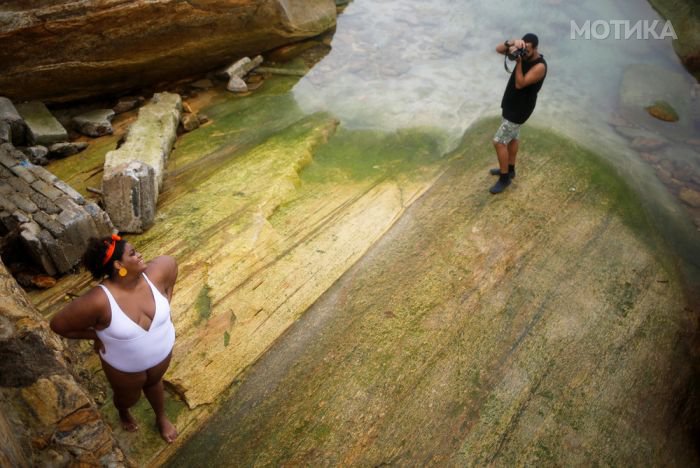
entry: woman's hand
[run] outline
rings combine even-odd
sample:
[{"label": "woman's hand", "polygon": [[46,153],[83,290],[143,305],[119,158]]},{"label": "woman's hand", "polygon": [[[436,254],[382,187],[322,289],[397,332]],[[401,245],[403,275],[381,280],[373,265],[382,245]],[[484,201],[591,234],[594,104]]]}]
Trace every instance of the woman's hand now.
[{"label": "woman's hand", "polygon": [[105,352],[105,348],[104,345],[99,338],[95,337],[93,341],[93,348],[96,353],[96,354],[100,355],[100,354]]}]

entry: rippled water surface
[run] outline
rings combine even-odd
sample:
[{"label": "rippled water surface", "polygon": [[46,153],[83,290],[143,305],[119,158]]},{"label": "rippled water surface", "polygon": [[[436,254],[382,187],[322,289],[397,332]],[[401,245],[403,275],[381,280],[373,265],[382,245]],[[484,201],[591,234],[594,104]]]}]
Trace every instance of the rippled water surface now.
[{"label": "rippled water surface", "polygon": [[[661,36],[664,21],[644,0],[603,1],[530,0],[523,2],[500,0],[486,2],[470,0],[401,1],[355,0],[339,17],[331,53],[294,87],[294,96],[304,110],[330,110],[347,127],[392,129],[418,126],[437,127],[448,132],[447,149],[455,144],[461,134],[477,117],[500,114],[500,99],[508,77],[501,58],[493,49],[506,38],[518,37],[527,32],[535,32],[540,38],[540,51],[548,61],[548,75],[531,122],[548,127],[572,137],[609,159],[644,197],[652,216],[658,217],[671,243],[684,245],[695,252],[700,222],[700,208],[682,201],[681,191],[700,191],[700,156],[698,143],[700,119],[697,83],[685,70],[673,50],[671,38],[616,39],[613,34],[607,39],[572,38],[572,21],[580,28],[588,21],[628,20],[632,26],[639,21],[660,22],[654,31]],[[678,123],[659,122],[647,115],[643,108],[657,96],[684,108]],[[644,90],[632,108],[621,105],[622,84],[625,79],[629,95],[634,96],[637,88]],[[662,147],[644,147],[644,140],[633,143],[634,138],[662,141]],[[613,127],[620,114],[625,114],[624,127]],[[699,263],[694,252],[687,261]]]}]

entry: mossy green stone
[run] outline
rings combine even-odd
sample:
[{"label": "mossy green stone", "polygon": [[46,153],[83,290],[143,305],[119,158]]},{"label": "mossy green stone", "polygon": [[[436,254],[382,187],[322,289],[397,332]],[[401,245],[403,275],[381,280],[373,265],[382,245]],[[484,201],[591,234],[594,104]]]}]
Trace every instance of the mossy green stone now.
[{"label": "mossy green stone", "polygon": [[646,108],[647,112],[654,117],[660,120],[671,122],[675,122],[679,120],[678,114],[672,106],[668,102],[664,101],[657,101],[652,105]]}]

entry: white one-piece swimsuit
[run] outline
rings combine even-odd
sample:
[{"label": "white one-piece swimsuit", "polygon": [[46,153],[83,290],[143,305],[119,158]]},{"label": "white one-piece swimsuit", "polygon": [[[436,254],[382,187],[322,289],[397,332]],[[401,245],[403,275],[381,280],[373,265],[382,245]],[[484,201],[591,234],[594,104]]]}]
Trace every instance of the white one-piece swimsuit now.
[{"label": "white one-piece swimsuit", "polygon": [[99,285],[104,291],[109,301],[111,312],[111,320],[109,326],[102,330],[96,330],[96,334],[103,344],[105,351],[100,353],[103,360],[113,367],[124,372],[141,372],[151,368],[162,362],[171,353],[175,339],[175,330],[170,315],[170,307],[168,301],[150,281],[145,274],[142,274],[151,290],[155,304],[155,312],[149,330],[145,330],[124,313],[106,286]]}]

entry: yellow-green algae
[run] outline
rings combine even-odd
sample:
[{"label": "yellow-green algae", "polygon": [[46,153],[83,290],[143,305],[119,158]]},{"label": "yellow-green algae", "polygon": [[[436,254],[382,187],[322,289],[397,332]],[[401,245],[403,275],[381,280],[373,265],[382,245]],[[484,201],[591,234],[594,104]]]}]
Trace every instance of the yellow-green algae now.
[{"label": "yellow-green algae", "polygon": [[201,431],[171,459],[170,466],[189,466],[203,462],[211,466],[242,465],[354,465],[367,466],[416,464],[441,466],[601,464],[697,465],[697,455],[679,421],[677,409],[689,375],[683,332],[687,320],[678,273],[658,258],[668,251],[658,244],[641,207],[623,180],[592,153],[548,131],[524,128],[518,177],[505,194],[495,198],[486,191],[493,179],[487,172],[494,160],[490,137],[498,121],[488,120],[468,131],[448,170],[380,243],[322,297],[264,358],[264,367],[251,372]]}]

